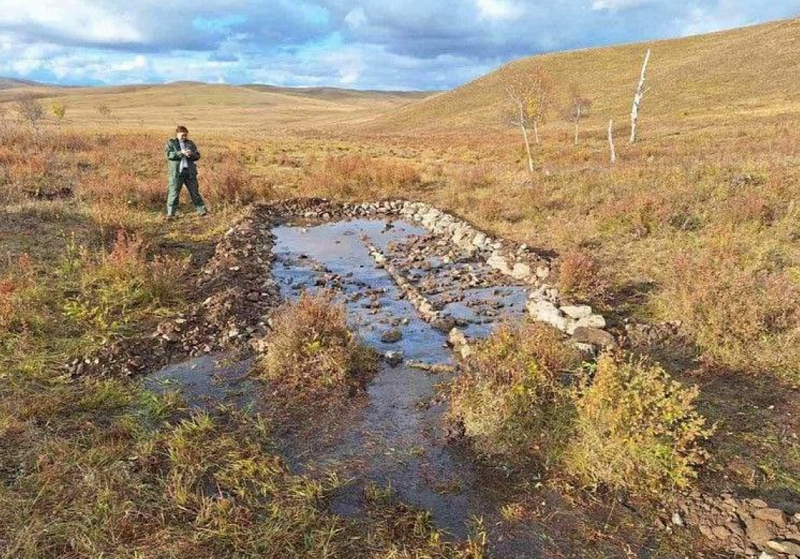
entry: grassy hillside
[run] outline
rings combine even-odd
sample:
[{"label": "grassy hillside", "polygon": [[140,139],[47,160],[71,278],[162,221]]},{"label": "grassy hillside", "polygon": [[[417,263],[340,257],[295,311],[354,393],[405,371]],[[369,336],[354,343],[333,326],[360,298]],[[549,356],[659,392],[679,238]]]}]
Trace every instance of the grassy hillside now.
[{"label": "grassy hillside", "polygon": [[[206,129],[252,128],[262,130],[289,128],[324,128],[348,123],[359,124],[426,95],[415,92],[393,92],[359,91],[330,88],[284,88],[258,85],[236,86],[190,82],[179,82],[161,85],[147,85],[65,88],[15,82],[16,86],[5,89],[0,85],[0,104],[11,103],[22,96],[31,95],[39,98],[48,111],[57,101],[67,106],[67,125],[106,124],[110,121],[127,128],[158,127],[179,122],[198,125]],[[112,111],[109,117],[103,117],[98,110],[100,105],[105,105]]]},{"label": "grassy hillside", "polygon": [[766,114],[800,110],[800,74],[796,70],[800,47],[797,38],[800,31],[800,22],[793,20],[776,22],[728,31],[679,39],[543,55],[519,60],[455,90],[434,96],[398,110],[374,124],[380,131],[398,131],[412,129],[440,129],[450,127],[499,126],[505,103],[502,84],[506,77],[529,70],[536,61],[541,61],[555,81],[558,95],[565,95],[571,82],[578,84],[585,95],[594,100],[592,121],[599,123],[613,117],[620,122],[626,121],[646,48],[652,48],[652,55],[648,75],[650,89],[642,106],[645,115],[663,122],[722,114],[759,112]]}]

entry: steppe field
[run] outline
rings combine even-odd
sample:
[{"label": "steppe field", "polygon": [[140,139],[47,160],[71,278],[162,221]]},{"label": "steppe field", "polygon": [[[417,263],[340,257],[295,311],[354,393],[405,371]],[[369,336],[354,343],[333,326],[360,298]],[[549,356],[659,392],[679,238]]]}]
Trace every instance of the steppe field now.
[{"label": "steppe field", "polygon": [[[800,72],[800,22],[788,20],[690,38],[545,55],[512,63],[454,90],[427,94],[182,83],[115,87],[59,87],[0,79],[0,558],[51,558],[394,557],[800,557]],[[268,208],[337,206],[337,202],[424,201],[547,266],[534,285],[555,288],[564,304],[591,306],[614,339],[593,352],[578,352],[557,329],[532,320],[502,322],[488,338],[471,344],[440,379],[429,367],[437,397],[417,405],[440,406],[452,454],[480,472],[475,488],[462,479],[436,480],[430,501],[410,502],[403,483],[294,451],[297,439],[316,437],[314,426],[368,406],[386,364],[352,329],[344,304],[330,294],[305,294],[297,301],[270,300],[245,344],[223,319],[203,318],[225,359],[242,363],[268,405],[192,404],[181,390],[151,390],[150,375],[195,355],[182,353],[163,324],[190,324],[225,288],[234,294],[214,311],[226,321],[251,310],[234,272],[256,265],[260,238],[230,232],[243,219],[312,227],[332,218],[322,213],[283,219]],[[164,144],[183,123],[200,150],[199,183],[211,215],[197,217],[184,197],[177,220],[165,220],[166,174]],[[554,101],[542,119],[530,172],[521,133],[512,123],[505,85],[542,65],[553,83]],[[439,521],[450,500],[486,490],[494,499],[462,534]],[[414,443],[384,451],[382,461],[425,466],[439,447]],[[629,145],[631,104],[646,49],[652,50],[636,143]],[[575,142],[573,125],[558,110],[577,89],[592,102]],[[119,355],[143,365],[123,371],[109,364]],[[608,124],[612,118],[617,161],[609,162]],[[358,506],[335,505],[356,485]],[[23,108],[38,106],[44,114],[26,120]]]}]

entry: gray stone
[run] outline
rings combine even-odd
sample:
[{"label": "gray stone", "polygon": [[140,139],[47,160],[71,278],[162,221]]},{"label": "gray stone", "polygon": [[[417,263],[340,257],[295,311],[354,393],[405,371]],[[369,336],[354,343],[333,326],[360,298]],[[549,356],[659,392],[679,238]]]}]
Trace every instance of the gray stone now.
[{"label": "gray stone", "polygon": [[456,322],[454,318],[450,316],[440,316],[431,321],[431,325],[437,330],[444,333],[450,332],[455,326]]},{"label": "gray stone", "polygon": [[565,305],[559,308],[564,314],[573,319],[578,320],[588,317],[592,314],[592,307],[587,305]]},{"label": "gray stone", "polygon": [[516,279],[521,280],[528,280],[532,275],[531,267],[527,264],[523,263],[515,263],[511,271],[511,275]]},{"label": "gray stone", "polygon": [[580,343],[585,343],[600,347],[616,347],[617,343],[613,336],[607,332],[596,328],[582,327],[575,328],[573,335],[573,341]]},{"label": "gray stone", "polygon": [[569,321],[553,303],[545,300],[533,300],[528,303],[528,310],[530,314],[534,319],[551,325],[562,331],[566,331],[569,326]]},{"label": "gray stone", "polygon": [[404,355],[402,351],[389,351],[384,354],[384,358],[390,366],[395,367],[402,363],[404,359]]},{"label": "gray stone", "polygon": [[540,279],[544,279],[548,277],[550,273],[550,268],[547,266],[540,266],[536,268],[536,276]]},{"label": "gray stone", "polygon": [[478,232],[473,239],[472,242],[473,245],[479,248],[483,248],[487,241],[487,237],[483,232]]},{"label": "gray stone", "polygon": [[606,325],[605,319],[601,315],[593,314],[578,320],[576,327],[586,327],[603,329]]},{"label": "gray stone", "polygon": [[450,346],[457,348],[468,343],[466,337],[462,331],[457,328],[452,328],[449,333],[447,341]]},{"label": "gray stone", "polygon": [[389,329],[382,333],[380,338],[382,342],[387,343],[394,343],[400,341],[402,338],[402,333],[397,329]]},{"label": "gray stone", "polygon": [[490,257],[487,261],[487,265],[497,270],[506,275],[511,275],[512,271],[511,267],[509,265],[508,260],[499,253],[495,251]]}]

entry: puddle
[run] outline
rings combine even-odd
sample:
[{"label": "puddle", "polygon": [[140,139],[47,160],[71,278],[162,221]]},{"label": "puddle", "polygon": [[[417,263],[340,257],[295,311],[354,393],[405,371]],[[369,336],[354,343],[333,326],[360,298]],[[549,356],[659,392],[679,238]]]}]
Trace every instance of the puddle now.
[{"label": "puddle", "polygon": [[[332,289],[346,306],[351,327],[358,332],[363,341],[379,351],[402,351],[406,362],[394,367],[383,363],[360,408],[350,410],[346,417],[338,418],[339,425],[318,425],[315,433],[288,433],[283,448],[295,468],[308,472],[335,470],[354,481],[331,502],[335,513],[358,516],[362,511],[363,486],[368,482],[391,486],[401,501],[431,511],[437,526],[461,540],[469,535],[474,517],[483,517],[492,532],[501,532],[505,556],[530,557],[537,540],[529,527],[523,534],[507,535],[498,510],[509,496],[501,489],[503,472],[479,466],[446,442],[441,418],[446,406],[437,398],[437,385],[452,380],[452,373],[432,374],[410,365],[410,361],[431,364],[452,364],[452,355],[446,344],[446,335],[425,322],[385,270],[377,266],[366,246],[367,242],[400,261],[405,276],[436,306],[441,316],[452,316],[469,338],[487,336],[502,319],[523,314],[527,294],[523,286],[490,284],[497,277],[486,264],[463,257],[443,256],[437,251],[412,251],[429,232],[404,221],[355,220],[304,227],[288,225],[272,229],[275,236],[273,273],[284,299],[296,299],[303,290]],[[381,342],[381,334],[392,328],[398,329],[403,337],[396,343]]]},{"label": "puddle", "polygon": [[255,406],[258,402],[258,387],[255,382],[247,377],[252,365],[252,359],[237,361],[232,353],[200,356],[181,363],[169,366],[147,377],[142,383],[145,388],[159,394],[174,391],[179,392],[189,406],[196,409],[209,408],[222,404],[228,404],[241,409]]}]

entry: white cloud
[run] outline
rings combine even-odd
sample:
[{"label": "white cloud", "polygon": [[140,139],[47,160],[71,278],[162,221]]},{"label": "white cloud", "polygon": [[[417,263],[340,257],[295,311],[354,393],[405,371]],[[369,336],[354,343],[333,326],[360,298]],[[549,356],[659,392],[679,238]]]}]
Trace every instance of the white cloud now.
[{"label": "white cloud", "polygon": [[363,8],[359,6],[347,13],[344,19],[348,26],[352,29],[357,29],[364,26],[368,23],[366,14]]},{"label": "white cloud", "polygon": [[655,0],[595,0],[592,4],[592,10],[597,11],[603,11],[616,12],[640,7],[654,3]]},{"label": "white cloud", "polygon": [[103,44],[126,43],[136,43],[143,41],[143,33],[128,22],[123,11],[112,7],[105,7],[83,0],[39,0],[35,2],[12,0],[0,0],[0,12],[3,26],[12,26],[18,28],[39,28],[53,35],[68,39],[76,39]]},{"label": "white cloud", "polygon": [[501,20],[517,20],[524,12],[523,7],[519,4],[510,0],[474,0],[478,9],[480,19],[496,21]]}]

